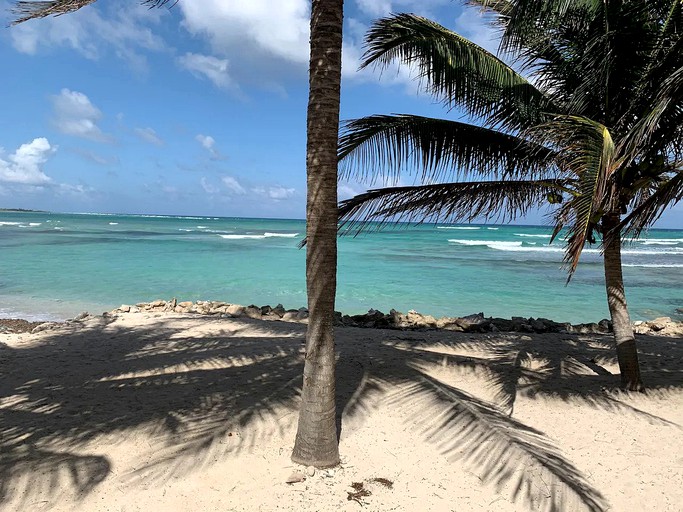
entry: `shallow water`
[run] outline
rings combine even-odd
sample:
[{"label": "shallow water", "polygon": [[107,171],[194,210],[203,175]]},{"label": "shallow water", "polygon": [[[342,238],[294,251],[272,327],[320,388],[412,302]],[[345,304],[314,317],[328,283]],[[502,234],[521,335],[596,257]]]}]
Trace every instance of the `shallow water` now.
[{"label": "shallow water", "polygon": [[[221,300],[244,304],[282,304],[289,309],[306,305],[304,269],[306,251],[296,248],[305,231],[304,221],[263,219],[0,212],[0,317],[22,317],[32,319],[64,319],[86,310],[96,314],[119,305],[164,298]],[[426,314],[455,316],[483,312],[488,316],[534,316],[574,322],[595,321],[608,316],[599,247],[586,248],[579,268],[568,287],[562,266],[563,246],[557,243],[549,246],[549,227],[506,225],[477,225],[459,226],[440,224],[396,228],[340,239],[337,309],[349,313],[362,313],[373,307],[382,311],[415,309]],[[652,230],[640,240],[623,248],[623,259],[627,296],[633,320],[666,315],[674,317],[683,303],[683,230]]]}]

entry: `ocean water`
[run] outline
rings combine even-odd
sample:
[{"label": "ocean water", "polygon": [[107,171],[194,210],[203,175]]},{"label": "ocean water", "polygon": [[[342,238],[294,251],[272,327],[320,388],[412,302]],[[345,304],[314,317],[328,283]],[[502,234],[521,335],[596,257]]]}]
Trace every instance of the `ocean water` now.
[{"label": "ocean water", "polygon": [[[66,319],[86,310],[97,314],[124,304],[176,297],[180,300],[219,300],[243,304],[283,304],[287,309],[305,306],[305,251],[296,247],[306,231],[304,221],[236,218],[0,212],[0,317],[20,317],[32,319]],[[353,315],[373,308],[387,312],[392,308],[405,312],[411,309],[437,316],[459,316],[480,312],[492,317],[531,316],[574,322],[597,321],[608,316],[599,248],[587,248],[577,272],[568,287],[562,264],[562,243],[549,245],[550,227],[506,225],[437,225],[403,226],[340,239],[337,309]],[[677,308],[683,307],[683,230],[652,230],[636,242],[623,248],[624,276],[633,320],[667,316],[683,319]]]}]

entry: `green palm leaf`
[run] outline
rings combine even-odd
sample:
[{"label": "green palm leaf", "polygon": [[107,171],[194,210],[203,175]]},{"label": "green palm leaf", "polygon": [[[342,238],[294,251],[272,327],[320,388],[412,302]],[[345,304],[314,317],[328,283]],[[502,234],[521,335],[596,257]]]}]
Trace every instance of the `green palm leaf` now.
[{"label": "green palm leaf", "polygon": [[661,216],[665,209],[674,205],[683,200],[683,169],[680,169],[670,178],[660,184],[654,192],[648,195],[646,199],[633,210],[622,222],[621,227],[626,229],[626,235],[636,238],[640,235],[643,230],[650,226]]},{"label": "green palm leaf", "polygon": [[535,124],[542,118],[544,112],[557,110],[541,92],[509,66],[492,54],[463,37],[430,20],[411,14],[397,14],[376,21],[366,36],[366,50],[362,66],[376,65],[384,69],[397,59],[408,66],[416,65],[418,78],[429,92],[442,101],[450,108],[457,106],[464,108],[471,115],[485,119],[487,123],[504,126],[509,129],[517,129]]},{"label": "green palm leaf", "polygon": [[[532,208],[543,205],[550,196],[556,200],[562,193],[570,192],[571,180],[503,180],[499,181],[487,181],[437,184],[406,187],[395,187],[372,190],[340,203],[339,218],[341,223],[340,230],[361,232],[365,229],[378,228],[389,222],[412,221],[422,222],[426,220],[457,222],[468,222],[477,218],[510,220],[523,215]],[[368,221],[378,221],[369,225]]]},{"label": "green palm leaf", "polygon": [[[660,86],[649,109],[641,115],[638,121],[624,139],[618,151],[623,154],[626,162],[631,162],[644,152],[651,151],[653,139],[662,125],[668,125],[665,118],[672,116],[680,122],[683,102],[683,65],[672,73]],[[679,138],[678,143],[682,143]],[[676,127],[680,130],[680,126]]]},{"label": "green palm leaf", "polygon": [[584,20],[588,18],[595,18],[599,12],[605,9],[605,0],[526,0],[512,2],[513,6],[506,14],[505,27],[501,43],[501,47],[504,51],[514,53],[537,44],[539,34],[552,32],[556,28],[569,20]]},{"label": "green palm leaf", "polygon": [[[17,1],[11,12],[17,18],[11,22],[11,25],[16,25],[32,19],[50,16],[57,16],[75,11],[83,7],[93,3],[97,0],[54,0],[50,1]],[[179,0],[142,0],[141,3],[150,7],[159,7],[167,4],[171,2],[174,4]]]},{"label": "green palm leaf", "polygon": [[502,17],[507,17],[511,12],[514,7],[513,1],[509,0],[469,0],[465,3],[469,5],[481,7],[485,11],[492,12]]},{"label": "green palm leaf", "polygon": [[339,149],[342,176],[365,180],[369,179],[371,170],[375,178],[380,175],[386,181],[397,178],[403,170],[420,169],[420,179],[427,182],[442,181],[461,175],[473,173],[492,177],[529,177],[546,174],[556,154],[543,146],[494,130],[460,122],[409,115],[382,116],[378,115],[345,122],[343,126]]},{"label": "green palm leaf", "polygon": [[586,240],[590,238],[604,211],[614,208],[615,196],[610,178],[619,164],[616,158],[616,148],[609,130],[603,125],[587,118],[578,116],[559,116],[552,121],[537,127],[531,132],[535,139],[541,143],[554,145],[561,148],[560,165],[577,177],[576,194],[566,206],[563,215],[570,218],[565,261],[569,266],[570,276],[575,271]]}]

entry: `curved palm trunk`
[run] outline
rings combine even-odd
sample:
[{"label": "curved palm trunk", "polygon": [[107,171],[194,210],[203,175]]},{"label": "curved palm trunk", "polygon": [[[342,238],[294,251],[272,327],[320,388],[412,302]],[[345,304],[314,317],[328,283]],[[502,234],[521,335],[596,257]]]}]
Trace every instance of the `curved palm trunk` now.
[{"label": "curved palm trunk", "polygon": [[607,297],[613,328],[617,351],[617,355],[621,376],[621,386],[625,389],[639,391],[643,389],[634,334],[629,315],[624,289],[621,258],[621,240],[615,231],[621,219],[618,213],[610,213],[603,216],[603,234],[615,233],[615,236],[604,236],[604,266]]},{"label": "curved palm trunk", "polygon": [[339,123],[343,0],[313,0],[311,19],[311,45],[307,140],[307,241],[306,270],[309,316],[301,407],[295,444],[292,456],[293,462],[320,467],[330,467],[338,464],[339,458],[336,422],[335,387],[334,306],[336,288],[337,244],[337,147]]}]

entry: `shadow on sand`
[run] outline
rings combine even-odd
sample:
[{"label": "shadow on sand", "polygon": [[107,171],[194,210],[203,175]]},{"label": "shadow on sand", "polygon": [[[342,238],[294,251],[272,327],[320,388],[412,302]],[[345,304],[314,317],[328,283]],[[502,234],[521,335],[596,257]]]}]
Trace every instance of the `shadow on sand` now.
[{"label": "shadow on sand", "polygon": [[[83,496],[111,475],[111,462],[106,457],[79,453],[83,442],[115,443],[142,430],[158,440],[154,456],[138,471],[153,479],[162,479],[199,468],[257,444],[262,437],[290,432],[296,421],[303,362],[304,326],[274,322],[211,320],[215,327],[208,336],[190,334],[162,315],[149,325],[132,329],[104,317],[48,334],[41,343],[14,349],[0,343],[0,506],[7,501],[27,508],[37,496],[52,496],[65,485]],[[573,510],[607,511],[606,499],[552,443],[545,434],[512,418],[518,395],[580,401],[619,414],[625,411],[655,422],[669,422],[622,402],[611,388],[617,379],[602,367],[614,360],[609,338],[569,336],[547,353],[547,344],[520,340],[520,336],[506,335],[474,337],[443,332],[415,333],[383,330],[381,342],[368,346],[362,329],[347,329],[338,346],[338,410],[345,420],[369,415],[376,397],[405,410],[412,422],[418,422],[423,438],[435,444],[455,463],[475,466],[485,483],[513,488],[513,497],[531,510],[566,510],[571,499]],[[654,392],[663,393],[682,384],[680,340],[647,338],[640,346],[645,381]],[[434,367],[470,370],[482,376],[493,387],[495,400],[485,401],[438,379],[428,370]],[[272,424],[280,432],[264,432],[250,426]],[[536,482],[541,477],[549,490],[539,497]],[[539,471],[520,471],[532,464]],[[477,358],[457,353],[487,354]],[[202,319],[188,319],[195,327]],[[435,405],[441,413],[433,415]]]}]

